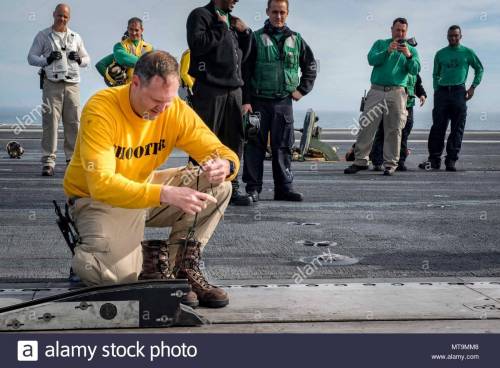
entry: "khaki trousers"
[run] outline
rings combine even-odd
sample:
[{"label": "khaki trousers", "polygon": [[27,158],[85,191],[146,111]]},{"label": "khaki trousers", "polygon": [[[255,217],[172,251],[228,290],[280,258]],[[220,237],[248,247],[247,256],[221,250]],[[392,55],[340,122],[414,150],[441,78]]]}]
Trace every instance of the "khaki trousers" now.
[{"label": "khaki trousers", "polygon": [[54,167],[56,158],[58,131],[59,121],[62,119],[64,131],[64,149],[66,160],[70,160],[73,154],[80,121],[80,92],[79,83],[53,82],[45,78],[42,98],[44,106],[42,117],[42,157],[41,161],[44,166],[49,166]]},{"label": "khaki trousers", "polygon": [[[141,243],[143,239],[145,226],[152,227],[172,227],[168,241],[170,267],[173,267],[176,254],[181,246],[180,239],[185,238],[194,222],[194,216],[188,215],[175,207],[167,205],[149,209],[128,209],[113,207],[107,204],[88,198],[80,198],[71,202],[70,211],[81,239],[75,250],[75,255],[72,261],[73,270],[82,280],[86,285],[93,285],[132,282],[136,281],[142,269],[142,254]],[[212,186],[204,177],[200,175],[198,190],[213,195],[217,200],[218,204],[209,204],[207,208],[198,214],[196,230],[194,236],[204,247],[211,237],[223,215],[231,197],[232,187],[230,182],[225,182],[217,186]],[[183,186],[197,189],[196,171],[186,168],[176,168],[155,172],[149,182],[157,184],[163,183],[174,186]]]},{"label": "khaki trousers", "polygon": [[383,155],[385,168],[394,169],[398,166],[400,151],[402,131],[406,123],[407,115],[406,105],[407,101],[407,95],[404,87],[386,87],[373,85],[367,95],[364,110],[359,119],[360,129],[357,138],[354,151],[355,157],[354,165],[368,166],[369,161],[369,157],[377,130],[381,121],[383,120],[384,128],[384,146]]}]

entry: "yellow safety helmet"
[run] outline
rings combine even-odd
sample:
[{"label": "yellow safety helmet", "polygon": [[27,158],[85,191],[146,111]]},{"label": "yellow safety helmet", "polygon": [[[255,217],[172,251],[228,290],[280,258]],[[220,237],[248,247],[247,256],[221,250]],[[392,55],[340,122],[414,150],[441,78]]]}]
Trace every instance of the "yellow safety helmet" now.
[{"label": "yellow safety helmet", "polygon": [[127,69],[114,61],[114,62],[107,67],[105,73],[104,80],[107,86],[112,87],[119,86],[125,84],[127,80]]}]

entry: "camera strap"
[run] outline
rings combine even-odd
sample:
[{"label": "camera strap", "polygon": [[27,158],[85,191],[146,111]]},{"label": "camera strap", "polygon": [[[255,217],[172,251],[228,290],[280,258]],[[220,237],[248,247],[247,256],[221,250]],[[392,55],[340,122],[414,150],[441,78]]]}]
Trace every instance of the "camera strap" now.
[{"label": "camera strap", "polygon": [[[186,238],[184,242],[184,247],[183,251],[184,255],[185,256],[187,249],[188,242],[193,241],[193,242],[197,242],[196,237],[195,239],[195,234],[198,218],[198,213],[196,213],[194,219],[192,226],[190,227]],[[202,169],[200,165],[198,168],[196,183],[196,191],[199,191],[199,180],[201,173],[202,175]],[[217,211],[223,215],[223,214],[218,203],[216,203],[216,207]],[[210,186],[212,194],[214,197],[214,191],[212,183]]]}]

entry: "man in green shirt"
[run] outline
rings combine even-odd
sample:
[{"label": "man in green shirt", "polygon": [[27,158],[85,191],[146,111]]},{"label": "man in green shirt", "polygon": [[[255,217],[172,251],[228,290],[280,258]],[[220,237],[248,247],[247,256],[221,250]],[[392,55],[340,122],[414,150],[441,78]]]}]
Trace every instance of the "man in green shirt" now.
[{"label": "man in green shirt", "polygon": [[371,79],[372,86],[366,97],[365,107],[359,122],[360,126],[354,150],[355,160],[353,164],[344,170],[344,174],[353,174],[359,171],[368,169],[369,156],[378,127],[382,120],[384,125],[384,175],[393,175],[398,165],[400,153],[402,130],[406,123],[407,117],[406,107],[408,95],[406,89],[409,75],[416,76],[420,71],[421,67],[418,53],[416,49],[408,44],[405,40],[408,28],[408,21],[403,18],[395,19],[391,28],[392,38],[376,41],[368,54],[368,62],[373,68]]},{"label": "man in green shirt", "polygon": [[154,50],[153,46],[143,40],[143,33],[144,31],[142,19],[135,17],[128,20],[127,30],[122,38],[122,41],[115,44],[113,50],[113,54],[108,55],[102,59],[96,64],[96,68],[103,77],[108,86],[116,86],[126,84],[131,82],[135,65],[142,54],[149,52]]},{"label": "man in green shirt", "polygon": [[[465,127],[467,111],[466,101],[470,100],[473,96],[476,88],[480,83],[482,78],[484,69],[480,61],[474,51],[460,44],[462,36],[460,26],[454,25],[449,28],[447,36],[449,45],[436,53],[434,61],[433,79],[434,91],[433,124],[430,131],[428,142],[429,159],[419,165],[419,168],[426,170],[441,168],[441,158],[444,148],[444,141],[449,121],[451,121],[451,131],[447,141],[445,165],[447,171],[456,172],[455,164],[458,159]],[[465,83],[467,79],[469,67],[473,67],[475,74],[471,87],[466,91]]]},{"label": "man in green shirt", "polygon": [[260,128],[255,137],[249,138],[244,150],[244,159],[243,180],[246,184],[246,191],[254,202],[258,201],[263,185],[264,160],[269,136],[272,155],[272,166],[275,200],[299,202],[303,200],[303,195],[293,189],[292,152],[294,141],[293,103],[312,91],[317,75],[317,64],[313,52],[301,35],[288,27],[286,22],[289,14],[289,0],[268,0],[266,12],[269,18],[265,22],[264,27],[255,32],[253,36],[250,56],[244,66],[243,73],[245,83],[243,91],[243,113],[257,113],[260,117]]}]

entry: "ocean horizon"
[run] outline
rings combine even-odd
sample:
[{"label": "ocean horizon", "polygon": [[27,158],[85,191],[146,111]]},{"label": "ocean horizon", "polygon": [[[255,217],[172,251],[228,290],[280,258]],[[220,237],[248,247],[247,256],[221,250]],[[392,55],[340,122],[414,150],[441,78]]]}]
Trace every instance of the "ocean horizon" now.
[{"label": "ocean horizon", "polygon": [[[41,119],[39,111],[33,109],[33,107],[0,108],[0,124],[3,126],[9,126],[13,128],[31,126],[41,126]],[[319,126],[323,128],[334,129],[352,129],[356,128],[359,112],[353,111],[343,111],[315,110],[319,119]],[[490,112],[468,111],[466,130],[492,131],[500,130],[500,112]],[[419,111],[415,108],[414,113],[414,129],[430,129],[432,122],[432,113],[429,111]],[[302,128],[306,112],[299,110],[294,112],[295,129]]]}]

